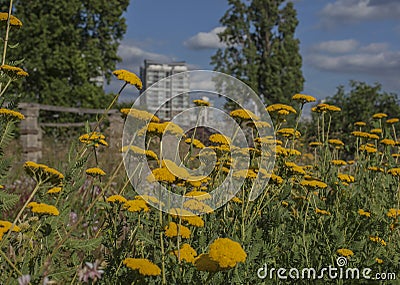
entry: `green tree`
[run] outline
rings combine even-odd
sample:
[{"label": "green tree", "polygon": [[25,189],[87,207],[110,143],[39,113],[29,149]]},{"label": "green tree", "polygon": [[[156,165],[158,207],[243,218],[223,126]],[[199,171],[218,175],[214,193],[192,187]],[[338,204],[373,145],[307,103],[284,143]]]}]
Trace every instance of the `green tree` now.
[{"label": "green tree", "polygon": [[212,57],[211,62],[214,66],[216,71],[224,72],[242,80],[261,96],[267,104],[282,102],[289,102],[292,95],[303,90],[304,79],[301,71],[302,59],[299,50],[299,40],[295,38],[295,31],[298,24],[297,14],[292,3],[282,0],[254,0],[250,1],[228,0],[230,7],[219,22],[226,28],[219,36],[220,40],[227,46],[217,50],[216,54]]},{"label": "green tree", "polygon": [[122,14],[127,8],[130,0],[67,0],[42,1],[36,0],[28,1],[16,0],[14,14],[22,20],[24,27],[14,36],[13,41],[23,43],[17,48],[11,50],[10,55],[13,60],[24,59],[22,64],[29,73],[29,77],[22,83],[21,90],[27,100],[35,101],[39,103],[66,106],[103,107],[108,101],[101,84],[96,79],[106,78],[106,80],[110,80],[111,73],[120,59],[117,55],[118,46],[126,30],[126,24]]}]

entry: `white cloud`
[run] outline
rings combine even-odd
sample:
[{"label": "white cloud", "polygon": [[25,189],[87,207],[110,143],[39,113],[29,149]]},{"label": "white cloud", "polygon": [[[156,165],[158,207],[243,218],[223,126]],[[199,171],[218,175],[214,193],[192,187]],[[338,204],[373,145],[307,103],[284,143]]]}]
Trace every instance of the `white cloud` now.
[{"label": "white cloud", "polygon": [[398,74],[400,71],[400,51],[387,51],[374,54],[361,52],[356,54],[349,54],[337,56],[319,54],[310,56],[307,57],[307,61],[314,67],[321,70],[338,72],[349,73],[367,74],[381,76],[390,76]]},{"label": "white cloud", "polygon": [[140,66],[143,66],[145,59],[153,60],[163,62],[173,61],[173,58],[169,56],[157,53],[149,52],[139,47],[133,43],[124,42],[123,41],[119,47],[118,54],[123,60],[118,64],[119,68],[125,68],[130,70],[134,72],[139,72]]},{"label": "white cloud", "polygon": [[396,0],[336,0],[335,2],[329,3],[322,9],[321,14],[324,23],[330,25],[346,22],[355,22],[373,20],[378,20],[390,18],[396,18],[400,17],[400,1]]},{"label": "white cloud", "polygon": [[377,43],[371,43],[368,45],[364,47],[360,48],[360,51],[370,53],[377,53],[385,51],[388,49],[389,45],[388,43],[381,43],[375,42]]},{"label": "white cloud", "polygon": [[356,50],[359,44],[356,40],[352,39],[348,39],[344,40],[334,40],[322,42],[313,46],[312,49],[318,52],[339,53],[347,53]]},{"label": "white cloud", "polygon": [[225,28],[226,27],[217,27],[215,28],[209,32],[200,32],[198,33],[194,36],[185,41],[184,40],[184,45],[190,49],[210,49],[221,48],[225,47],[224,43],[220,42],[218,35],[218,33],[224,32]]}]

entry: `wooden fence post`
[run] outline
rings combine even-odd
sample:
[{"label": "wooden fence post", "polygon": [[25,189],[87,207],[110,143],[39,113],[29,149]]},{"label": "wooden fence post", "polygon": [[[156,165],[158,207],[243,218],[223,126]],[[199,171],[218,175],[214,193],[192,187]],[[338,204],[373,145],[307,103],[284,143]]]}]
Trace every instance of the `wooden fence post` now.
[{"label": "wooden fence post", "polygon": [[38,162],[42,157],[42,132],[38,122],[39,114],[39,106],[36,104],[26,103],[22,103],[18,105],[21,109],[21,113],[24,113],[25,119],[20,122],[20,140],[22,145],[23,153],[23,159],[26,161],[31,161]]},{"label": "wooden fence post", "polygon": [[109,143],[110,141],[110,147],[112,148],[116,148],[120,150],[122,146],[122,137],[124,124],[124,120],[121,115],[121,113],[117,110],[110,110],[109,117],[109,121],[110,125],[109,127],[108,134],[110,138]]}]

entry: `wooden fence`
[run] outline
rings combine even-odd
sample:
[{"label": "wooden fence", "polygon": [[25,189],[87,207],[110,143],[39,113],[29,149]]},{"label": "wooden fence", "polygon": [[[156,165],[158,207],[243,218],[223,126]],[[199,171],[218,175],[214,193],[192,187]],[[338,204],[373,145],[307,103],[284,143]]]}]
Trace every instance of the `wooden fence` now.
[{"label": "wooden fence", "polygon": [[[31,103],[20,103],[19,107],[21,111],[25,116],[25,120],[22,120],[20,124],[20,139],[23,151],[23,160],[39,161],[42,157],[42,127],[81,127],[85,125],[85,122],[71,123],[62,123],[46,122],[40,123],[39,118],[40,110],[56,112],[62,112],[82,114],[94,114],[101,115],[106,111],[103,109],[75,108],[46,105]],[[114,109],[107,111],[108,119],[110,124],[107,130],[108,140],[110,147],[120,147],[121,143],[124,122],[119,111]],[[95,122],[91,122],[92,126],[98,124]]]}]

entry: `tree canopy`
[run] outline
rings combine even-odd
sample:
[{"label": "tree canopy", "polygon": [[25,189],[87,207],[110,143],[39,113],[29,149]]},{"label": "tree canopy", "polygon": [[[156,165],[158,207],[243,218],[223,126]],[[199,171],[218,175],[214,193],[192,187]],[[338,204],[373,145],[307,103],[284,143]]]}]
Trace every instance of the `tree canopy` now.
[{"label": "tree canopy", "polygon": [[28,1],[16,0],[13,13],[23,22],[23,27],[10,39],[11,43],[21,43],[18,47],[10,50],[10,56],[12,60],[24,59],[22,65],[29,72],[29,76],[23,83],[20,90],[25,96],[25,100],[35,101],[39,103],[66,106],[77,106],[98,108],[104,106],[105,95],[102,84],[103,78],[110,79],[111,71],[115,69],[116,63],[120,60],[117,54],[118,45],[126,30],[126,24],[122,14],[127,8],[130,0],[67,0],[42,1],[36,0]]},{"label": "tree canopy", "polygon": [[228,0],[229,8],[220,21],[225,30],[218,35],[225,47],[217,50],[211,61],[216,71],[223,72],[242,80],[247,84],[264,99],[265,103],[289,102],[292,95],[302,91],[304,80],[301,69],[302,63],[302,58],[299,52],[299,40],[295,38],[295,33],[298,23],[297,14],[292,2],[281,0],[254,0],[250,1]]}]

